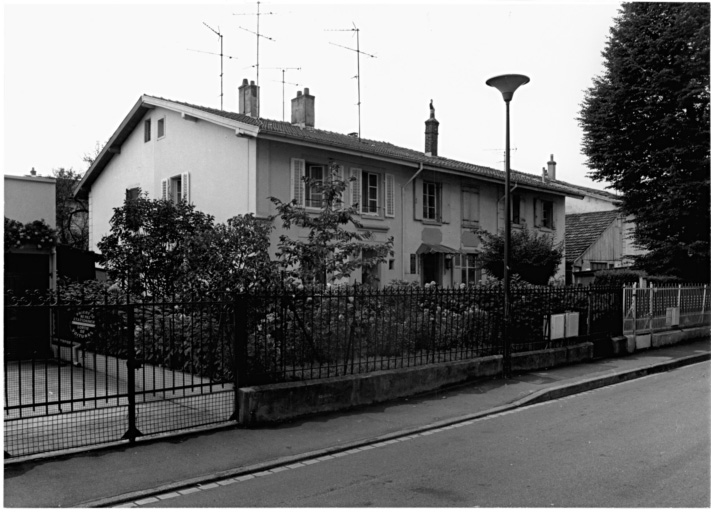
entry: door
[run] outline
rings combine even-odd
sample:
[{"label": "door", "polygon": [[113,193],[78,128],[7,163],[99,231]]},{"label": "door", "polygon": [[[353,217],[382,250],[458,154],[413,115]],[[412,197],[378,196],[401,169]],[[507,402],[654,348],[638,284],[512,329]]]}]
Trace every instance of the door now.
[{"label": "door", "polygon": [[440,254],[434,253],[428,253],[426,254],[422,254],[422,274],[423,284],[434,282],[439,286],[441,286],[440,259]]}]

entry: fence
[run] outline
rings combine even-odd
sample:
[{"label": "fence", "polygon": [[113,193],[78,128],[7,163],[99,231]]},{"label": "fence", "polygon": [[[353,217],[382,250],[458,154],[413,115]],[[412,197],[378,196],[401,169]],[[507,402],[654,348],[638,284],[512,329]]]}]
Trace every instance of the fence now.
[{"label": "fence", "polygon": [[704,325],[708,325],[711,319],[709,312],[709,301],[707,285],[703,285],[656,287],[652,286],[648,288],[628,287],[624,288],[624,314],[623,333],[628,334],[640,332],[652,332],[677,327],[690,327]]},{"label": "fence", "polygon": [[[123,440],[135,441],[137,437],[229,421],[238,416],[237,388],[247,385],[316,379],[474,358],[503,353],[503,294],[500,286],[453,289],[402,287],[379,290],[351,286],[320,289],[276,289],[194,300],[189,297],[145,300],[106,294],[67,302],[54,297],[5,297],[5,456],[18,456]],[[554,347],[616,335],[621,329],[621,288],[563,287],[512,287],[509,332],[512,353]],[[48,340],[23,340],[21,335],[28,321],[49,324]],[[30,356],[16,345],[29,342],[35,348]]]}]

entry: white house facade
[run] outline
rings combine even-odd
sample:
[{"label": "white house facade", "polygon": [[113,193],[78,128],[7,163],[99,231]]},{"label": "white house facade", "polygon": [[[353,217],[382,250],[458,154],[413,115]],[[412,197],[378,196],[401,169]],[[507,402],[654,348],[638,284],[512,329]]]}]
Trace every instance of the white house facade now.
[{"label": "white house facade", "polygon": [[[315,128],[315,99],[306,88],[293,99],[291,123],[259,118],[259,87],[245,80],[239,90],[240,112],[236,113],[143,95],[118,128],[77,187],[76,194],[89,197],[91,250],[108,231],[113,210],[139,189],[153,198],[186,199],[221,223],[238,214],[252,213],[265,220],[277,212],[269,197],[295,201],[316,215],[320,207],[320,197],[303,184],[302,178],[322,179],[332,163],[336,163],[345,178],[353,178],[344,202],[358,205],[363,228],[372,232],[376,243],[394,237],[394,255],[365,277],[358,270],[351,279],[386,284],[394,280],[437,283],[444,286],[478,282],[483,277],[477,256],[480,250],[479,228],[493,233],[503,230],[504,172],[497,170],[437,156],[437,123],[433,107],[425,124],[425,152]],[[513,171],[512,176],[512,218],[514,230],[525,226],[551,236],[557,244],[565,239],[565,196],[583,198],[583,194],[548,177]],[[285,231],[276,218],[272,247]],[[563,279],[565,269],[562,265],[556,278]],[[289,236],[300,235],[295,227]]]}]

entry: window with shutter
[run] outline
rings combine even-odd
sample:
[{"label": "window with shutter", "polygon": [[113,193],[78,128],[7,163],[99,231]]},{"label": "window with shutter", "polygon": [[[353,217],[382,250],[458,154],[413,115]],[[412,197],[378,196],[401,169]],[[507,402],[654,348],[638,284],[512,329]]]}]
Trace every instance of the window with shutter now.
[{"label": "window with shutter", "polygon": [[360,211],[365,214],[378,214],[379,194],[378,195],[380,176],[375,173],[361,171],[361,178],[362,187],[361,192],[361,204]]},{"label": "window with shutter", "polygon": [[161,180],[161,198],[166,201],[169,197],[169,180],[165,179]]},{"label": "window with shutter", "polygon": [[326,170],[325,166],[319,165],[306,165],[305,176],[307,179],[304,189],[305,193],[304,195],[305,207],[320,208],[323,204],[323,193],[318,188],[323,182]]},{"label": "window with shutter", "polygon": [[479,221],[479,191],[476,189],[463,189],[462,194],[462,223],[469,225],[476,225]]},{"label": "window with shutter", "polygon": [[181,180],[181,199],[189,203],[190,201],[190,178],[189,173],[182,173]]}]

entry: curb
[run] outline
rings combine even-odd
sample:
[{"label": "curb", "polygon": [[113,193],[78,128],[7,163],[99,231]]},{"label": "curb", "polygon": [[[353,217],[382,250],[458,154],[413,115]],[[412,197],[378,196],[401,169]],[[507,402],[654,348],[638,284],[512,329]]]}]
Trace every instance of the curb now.
[{"label": "curb", "polygon": [[274,459],[270,461],[184,480],[148,489],[126,493],[117,496],[84,502],[73,506],[80,508],[110,507],[135,501],[156,495],[172,492],[199,485],[242,476],[304,461],[369,445],[436,429],[497,414],[530,405],[541,403],[632,380],[701,362],[711,360],[711,352],[706,352],[631,370],[593,378],[538,391],[526,397],[507,404],[476,413],[443,420],[426,425],[402,430],[379,436],[291,456]]}]

